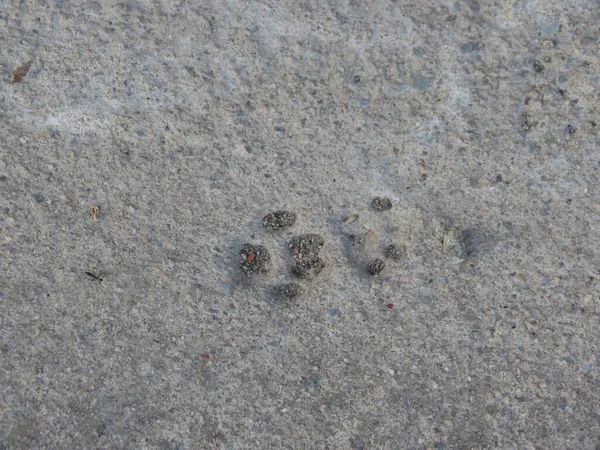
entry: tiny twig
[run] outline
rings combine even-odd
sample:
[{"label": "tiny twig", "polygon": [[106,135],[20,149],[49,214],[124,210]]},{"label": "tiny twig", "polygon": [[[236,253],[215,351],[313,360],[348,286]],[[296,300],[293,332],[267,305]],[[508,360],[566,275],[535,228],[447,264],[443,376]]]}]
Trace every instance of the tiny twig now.
[{"label": "tiny twig", "polygon": [[100,283],[104,280],[100,274],[98,275],[93,274],[92,272],[86,271],[85,273],[92,278]]}]

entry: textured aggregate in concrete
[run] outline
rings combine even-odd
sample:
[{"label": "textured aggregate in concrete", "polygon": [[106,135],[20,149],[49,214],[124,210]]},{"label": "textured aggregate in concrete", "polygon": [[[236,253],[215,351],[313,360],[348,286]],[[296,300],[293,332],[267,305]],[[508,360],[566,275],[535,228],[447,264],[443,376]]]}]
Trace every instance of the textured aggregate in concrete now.
[{"label": "textured aggregate in concrete", "polygon": [[293,212],[283,210],[279,210],[268,214],[263,218],[263,226],[267,229],[273,231],[283,230],[284,229],[293,226],[295,222],[297,217],[295,213]]}]

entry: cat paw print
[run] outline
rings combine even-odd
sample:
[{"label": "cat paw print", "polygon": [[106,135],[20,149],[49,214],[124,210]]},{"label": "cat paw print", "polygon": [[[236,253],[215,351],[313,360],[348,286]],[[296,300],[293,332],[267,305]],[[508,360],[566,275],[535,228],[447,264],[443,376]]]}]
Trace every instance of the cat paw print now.
[{"label": "cat paw print", "polygon": [[[322,235],[309,233],[293,236],[287,244],[288,259],[291,265],[291,273],[296,279],[306,281],[314,279],[322,272],[326,265],[325,261],[319,254],[325,243]],[[247,243],[240,250],[240,267],[245,276],[252,277],[271,271],[271,258],[266,246]],[[261,223],[268,232],[278,232],[286,230],[293,226],[297,219],[296,213],[284,210],[278,210],[265,215]],[[289,282],[275,287],[275,291],[279,297],[290,299],[300,296],[305,292],[303,286],[296,282]]]},{"label": "cat paw print", "polygon": [[[356,265],[363,271],[373,276],[378,275],[386,270],[387,265],[406,262],[409,258],[409,245],[404,242],[394,242],[393,235],[389,230],[385,231],[389,224],[385,216],[393,207],[392,199],[388,197],[374,197],[370,204],[376,223],[373,227],[365,230],[362,226],[356,213],[343,218],[346,252],[349,262]],[[366,223],[371,222],[367,218]]]},{"label": "cat paw print", "polygon": [[[399,233],[397,225],[387,216],[394,205],[389,197],[376,197],[371,200],[369,211],[372,216],[362,223],[357,213],[342,217],[341,228],[331,232],[335,234],[339,231],[343,234],[341,241],[349,263],[368,276],[376,277],[389,270],[407,264],[412,259],[411,228],[405,226]],[[327,265],[321,252],[325,245],[325,240],[322,235],[314,233],[306,233],[292,236],[280,244],[285,255],[284,259],[290,270],[280,279],[288,278],[287,282],[274,286],[273,291],[280,299],[294,299],[307,291],[303,285],[318,278]],[[432,252],[444,254],[447,264],[457,264],[464,262],[468,256],[467,235],[461,229],[453,227],[444,227],[437,249],[432,247],[419,249],[421,254]],[[259,276],[269,272],[273,265],[269,251],[264,245],[247,243],[240,248],[240,268],[247,277]],[[266,214],[262,220],[262,226],[277,239],[282,235],[278,234],[289,230],[297,222],[297,213],[285,210],[279,210]]]}]

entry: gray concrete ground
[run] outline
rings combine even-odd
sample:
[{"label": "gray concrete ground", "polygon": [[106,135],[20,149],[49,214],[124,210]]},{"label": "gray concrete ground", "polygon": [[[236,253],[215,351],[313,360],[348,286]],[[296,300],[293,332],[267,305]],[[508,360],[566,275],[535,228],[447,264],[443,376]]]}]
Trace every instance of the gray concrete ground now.
[{"label": "gray concrete ground", "polygon": [[[280,1],[89,1],[41,0],[0,3],[0,227],[0,449],[598,449],[600,445],[599,168],[600,92],[600,6],[596,0],[443,1],[362,0]],[[325,243],[319,254],[327,266],[313,279],[295,281],[288,241],[301,233],[320,233]],[[265,245],[271,256],[271,271],[248,278],[239,267],[242,244]],[[263,229],[262,216],[281,207],[297,214],[295,226],[278,232]],[[304,296],[278,299],[275,286],[294,281],[302,286]],[[377,196],[392,198],[392,210],[375,212],[370,201]],[[385,269],[373,277],[365,268],[375,257],[385,261]],[[388,244],[397,244],[397,261],[383,255]],[[462,237],[468,254],[461,257]]]}]

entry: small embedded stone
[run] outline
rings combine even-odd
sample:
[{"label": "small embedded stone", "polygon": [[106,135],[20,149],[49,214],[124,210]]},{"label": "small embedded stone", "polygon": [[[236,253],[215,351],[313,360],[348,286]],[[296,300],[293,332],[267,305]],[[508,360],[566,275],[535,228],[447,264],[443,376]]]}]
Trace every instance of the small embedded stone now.
[{"label": "small embedded stone", "polygon": [[449,262],[453,264],[459,264],[466,260],[467,254],[465,243],[462,231],[456,228],[454,228],[446,231],[443,237],[442,244],[444,253]]},{"label": "small embedded stone", "polygon": [[383,260],[379,259],[374,259],[368,263],[367,268],[370,274],[375,275],[380,273],[385,267],[385,263]]},{"label": "small embedded stone", "polygon": [[276,289],[279,296],[284,298],[291,299],[299,296],[303,294],[302,286],[296,283],[289,283],[278,286]]},{"label": "small embedded stone", "polygon": [[263,219],[262,223],[265,228],[269,230],[274,231],[281,230],[292,226],[295,222],[297,217],[295,213],[293,212],[283,210],[280,210],[267,214]]},{"label": "small embedded stone", "polygon": [[351,214],[353,215],[346,216],[342,219],[344,224],[349,225],[355,222],[360,217],[356,214]]},{"label": "small embedded stone", "polygon": [[248,243],[243,245],[240,251],[240,255],[241,259],[240,264],[241,269],[247,277],[251,277],[261,273],[265,273],[269,271],[271,267],[271,258],[267,249],[261,245],[253,245]]},{"label": "small embedded stone", "polygon": [[371,204],[372,208],[376,211],[387,211],[391,209],[392,207],[392,202],[390,198],[386,197],[376,197],[372,200]]},{"label": "small embedded stone", "polygon": [[304,258],[296,263],[292,270],[292,271],[298,278],[303,279],[308,279],[316,277],[322,270],[325,266],[325,262],[321,258],[317,256],[312,256]]}]

